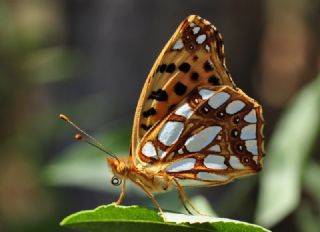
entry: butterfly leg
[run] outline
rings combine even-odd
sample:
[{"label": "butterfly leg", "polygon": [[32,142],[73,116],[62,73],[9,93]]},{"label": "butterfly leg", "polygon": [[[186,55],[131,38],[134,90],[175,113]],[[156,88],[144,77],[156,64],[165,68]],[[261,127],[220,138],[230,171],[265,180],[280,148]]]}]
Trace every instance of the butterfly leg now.
[{"label": "butterfly leg", "polygon": [[[182,198],[184,198],[181,202],[185,200],[186,204],[187,202],[189,206],[197,213],[204,216],[210,216],[206,213],[200,212],[199,210],[195,208],[187,196],[182,187],[178,182],[176,179],[173,179],[176,185],[176,187],[179,193],[179,196],[181,193]],[[185,206],[185,203],[182,203],[184,207],[185,207],[187,211],[189,212]],[[180,197],[179,198],[180,200]]]},{"label": "butterfly leg", "polygon": [[186,205],[184,200],[180,192],[178,190],[178,198],[185,209],[188,213],[188,214],[193,215],[191,211],[190,211]]},{"label": "butterfly leg", "polygon": [[124,198],[126,192],[126,188],[125,184],[126,180],[124,177],[123,182],[121,188],[121,193],[117,201],[113,203],[116,205],[120,205],[122,201]]},{"label": "butterfly leg", "polygon": [[154,196],[144,185],[139,179],[134,180],[132,181],[134,182],[142,188],[150,198],[157,207],[160,213],[164,220],[165,221],[166,221],[163,211],[160,205],[157,201]]}]

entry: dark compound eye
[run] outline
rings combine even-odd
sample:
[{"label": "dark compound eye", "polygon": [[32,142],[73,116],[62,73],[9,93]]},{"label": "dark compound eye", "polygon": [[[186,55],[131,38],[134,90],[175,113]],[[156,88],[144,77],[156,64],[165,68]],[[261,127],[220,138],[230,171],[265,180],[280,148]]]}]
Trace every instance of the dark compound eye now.
[{"label": "dark compound eye", "polygon": [[112,185],[118,186],[122,183],[122,179],[115,176],[113,176],[111,180]]}]

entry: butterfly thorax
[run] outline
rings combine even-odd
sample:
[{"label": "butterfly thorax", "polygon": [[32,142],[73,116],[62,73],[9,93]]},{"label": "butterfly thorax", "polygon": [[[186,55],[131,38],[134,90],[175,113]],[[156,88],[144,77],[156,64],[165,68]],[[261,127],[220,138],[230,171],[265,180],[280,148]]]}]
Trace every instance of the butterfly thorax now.
[{"label": "butterfly thorax", "polygon": [[172,182],[173,177],[170,177],[167,173],[163,172],[155,172],[151,170],[148,171],[142,167],[134,165],[131,159],[122,159],[116,160],[109,158],[107,160],[111,168],[114,175],[123,179],[129,179],[133,182],[139,185],[141,184],[147,189],[151,192],[166,192],[171,190],[173,186]]}]

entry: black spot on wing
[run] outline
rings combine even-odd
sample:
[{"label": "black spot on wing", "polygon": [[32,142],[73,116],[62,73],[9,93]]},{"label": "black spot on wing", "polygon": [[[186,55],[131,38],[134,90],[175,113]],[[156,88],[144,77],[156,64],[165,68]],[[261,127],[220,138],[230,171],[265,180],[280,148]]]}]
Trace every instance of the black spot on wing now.
[{"label": "black spot on wing", "polygon": [[181,96],[186,92],[187,88],[187,86],[180,82],[176,82],[178,83],[174,86],[174,91],[177,95]]},{"label": "black spot on wing", "polygon": [[237,138],[239,135],[239,131],[237,129],[233,129],[231,132],[231,136],[234,138]]},{"label": "black spot on wing", "polygon": [[162,73],[166,70],[167,65],[165,64],[161,64],[163,65],[160,65],[159,71]]},{"label": "black spot on wing", "polygon": [[147,131],[153,126],[150,125],[148,126],[144,124],[141,124],[140,126],[143,130]]},{"label": "black spot on wing", "polygon": [[190,80],[197,81],[199,78],[199,74],[196,72],[192,72],[190,78],[192,79]]},{"label": "black spot on wing", "polygon": [[156,114],[156,112],[155,108],[151,107],[151,108],[147,110],[142,113],[143,117],[148,117]]},{"label": "black spot on wing", "polygon": [[217,117],[222,119],[223,117],[224,119],[225,113],[224,111],[220,111],[218,112],[217,113]]},{"label": "black spot on wing", "polygon": [[158,91],[152,91],[148,98],[149,99],[154,99],[158,101],[167,101],[168,97],[167,93],[165,93],[167,92],[161,89],[156,90]]},{"label": "black spot on wing", "polygon": [[212,71],[214,69],[213,66],[212,62],[208,61],[206,61],[203,66],[203,67],[206,72]]},{"label": "black spot on wing", "polygon": [[187,73],[190,69],[191,66],[189,66],[191,65],[185,62],[181,64],[180,64],[178,68],[179,70],[185,73]]},{"label": "black spot on wing", "polygon": [[166,69],[166,72],[169,73],[173,73],[175,71],[176,67],[174,63],[172,63],[168,65]]},{"label": "black spot on wing", "polygon": [[237,116],[233,119],[233,123],[235,124],[238,124],[240,122],[240,118],[241,117]]},{"label": "black spot on wing", "polygon": [[212,84],[213,85],[220,85],[220,81],[216,76],[212,76],[208,78],[208,82]]},{"label": "black spot on wing", "polygon": [[242,153],[244,150],[244,146],[240,143],[236,145],[236,148],[238,152]]}]

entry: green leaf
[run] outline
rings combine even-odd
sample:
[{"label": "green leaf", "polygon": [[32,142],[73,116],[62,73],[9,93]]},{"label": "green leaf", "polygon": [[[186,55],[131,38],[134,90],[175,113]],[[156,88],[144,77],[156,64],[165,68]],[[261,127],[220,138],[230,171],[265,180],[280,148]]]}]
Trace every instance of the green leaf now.
[{"label": "green leaf", "polygon": [[296,222],[298,231],[313,232],[319,232],[320,225],[319,218],[318,214],[315,212],[314,208],[316,208],[316,206],[312,205],[311,204],[306,202],[307,203],[303,203],[299,209],[299,211],[297,211],[295,216],[296,218]]},{"label": "green leaf", "polygon": [[302,89],[288,108],[279,122],[277,127],[270,141],[265,160],[265,168],[261,175],[261,189],[258,201],[258,208],[255,221],[259,224],[270,227],[279,222],[296,208],[300,200],[301,185],[304,167],[307,160],[315,143],[316,137],[320,127],[319,123],[320,109],[319,105],[320,99],[320,75],[317,79]]},{"label": "green leaf", "polygon": [[162,217],[155,211],[137,206],[116,206],[112,204],[105,206],[101,206],[93,210],[89,210],[78,212],[65,218],[60,224],[60,225],[84,231],[96,232],[105,231],[122,231],[139,232],[144,231],[161,232],[165,231],[172,232],[176,231],[191,232],[206,232],[213,231],[217,232],[221,231],[226,232],[267,232],[268,230],[256,225],[234,220],[204,216],[195,216],[173,213],[165,213],[165,215],[167,222],[164,222]]},{"label": "green leaf", "polygon": [[303,182],[304,187],[304,191],[316,201],[319,207],[320,207],[320,184],[319,180],[320,174],[320,165],[316,163],[316,161],[315,160],[311,160],[307,165],[305,170]]}]

